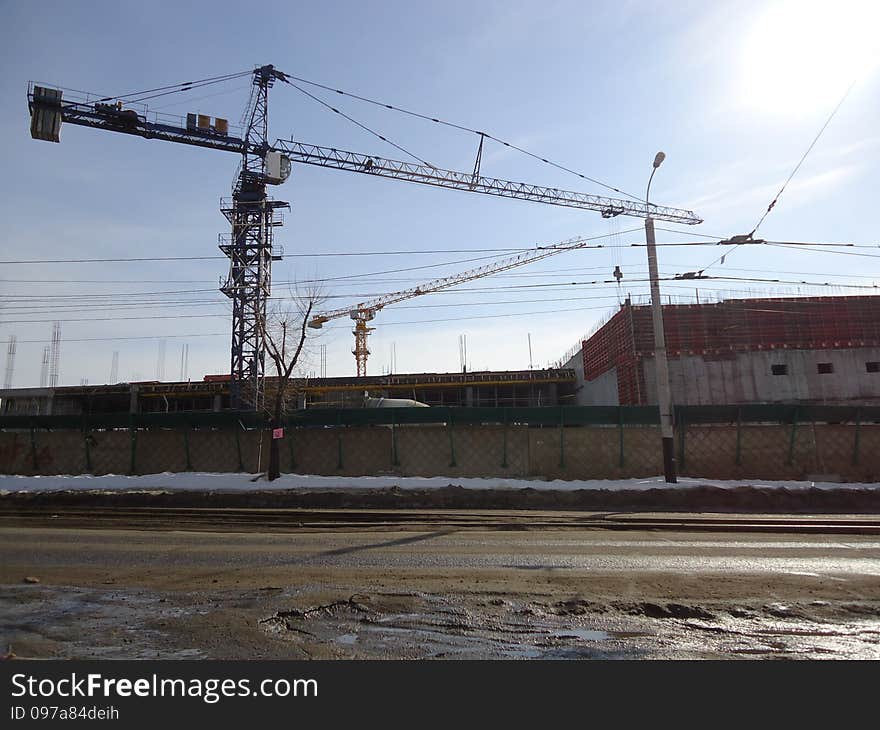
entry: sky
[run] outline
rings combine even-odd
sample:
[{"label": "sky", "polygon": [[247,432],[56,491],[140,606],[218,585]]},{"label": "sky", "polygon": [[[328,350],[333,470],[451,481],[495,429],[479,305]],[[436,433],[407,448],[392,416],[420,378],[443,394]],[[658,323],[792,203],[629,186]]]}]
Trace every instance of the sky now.
[{"label": "sky", "polygon": [[[229,266],[216,247],[228,225],[219,210],[240,161],[232,154],[65,125],[59,145],[30,139],[26,94],[29,80],[111,96],[247,70],[269,63],[289,74],[480,130],[635,196],[643,196],[657,150],[667,154],[652,183],[651,202],[694,210],[705,222],[697,227],[657,223],[661,279],[698,269],[727,279],[661,282],[664,302],[710,301],[737,296],[871,294],[880,280],[880,251],[874,218],[880,177],[880,66],[875,35],[880,8],[873,0],[728,2],[571,1],[519,2],[261,2],[258,10],[222,0],[209,4],[0,0],[0,152],[7,172],[0,181],[3,216],[0,254],[0,346],[17,337],[13,388],[40,385],[42,353],[57,319],[62,331],[60,385],[107,383],[116,351],[120,381],[194,379],[229,371],[230,303],[217,289]],[[460,371],[460,337],[466,337],[468,370],[538,368],[558,361],[627,297],[647,302],[646,256],[642,220],[441,189],[329,169],[295,166],[289,181],[270,192],[292,206],[275,238],[285,257],[273,266],[273,298],[282,306],[317,281],[329,310],[486,264],[484,249],[523,249],[593,235],[604,248],[567,252],[526,267],[388,307],[374,319],[368,373]],[[441,168],[472,171],[478,137],[306,86],[356,120]],[[283,138],[399,159],[409,157],[283,83],[269,92],[270,139]],[[598,194],[607,189],[487,140],[480,167],[484,175]],[[172,115],[199,112],[238,121],[248,100],[248,78],[155,99],[149,109]],[[311,336],[301,370],[320,374],[323,347],[328,377],[355,375],[351,321],[343,317]],[[841,99],[841,105],[756,235],[771,242],[853,243],[855,247],[667,246],[677,242],[711,242],[751,231]],[[62,259],[208,257],[201,260],[104,263],[11,263]],[[619,285],[607,282],[618,265],[624,276]],[[182,346],[189,347],[186,373],[181,366]]]}]

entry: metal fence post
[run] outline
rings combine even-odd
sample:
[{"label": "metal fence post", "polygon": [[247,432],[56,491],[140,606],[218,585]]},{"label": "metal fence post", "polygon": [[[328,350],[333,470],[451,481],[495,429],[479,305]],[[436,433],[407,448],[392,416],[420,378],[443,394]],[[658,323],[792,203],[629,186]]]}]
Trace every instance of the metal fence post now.
[{"label": "metal fence post", "polygon": [[856,419],[854,436],[852,464],[854,465],[858,465],[860,456],[860,440],[861,418],[861,408],[858,408],[856,412]]},{"label": "metal fence post", "polygon": [[507,409],[503,408],[503,433],[502,456],[501,468],[508,468],[507,450],[508,430],[507,424],[508,420]]},{"label": "metal fence post", "polygon": [[288,438],[290,458],[290,468],[292,473],[297,467],[295,453],[294,436],[294,430],[292,427],[288,427],[287,434],[288,432]]},{"label": "metal fence post", "polygon": [[341,413],[340,411],[337,416],[337,470],[343,470],[343,445],[342,436]]},{"label": "metal fence post", "polygon": [[794,448],[795,446],[798,423],[799,408],[796,405],[792,417],[792,424],[790,434],[789,448],[786,463],[789,466],[793,465]]},{"label": "metal fence post", "polygon": [[182,430],[183,434],[185,454],[185,467],[186,471],[191,471],[192,469],[190,453],[189,436],[189,432],[190,428],[187,423]]},{"label": "metal fence post", "polygon": [[32,463],[34,472],[40,471],[39,470],[37,452],[36,446],[35,429],[32,424],[30,431],[31,455],[32,459]]},{"label": "metal fence post", "polygon": [[559,426],[560,446],[559,469],[565,469],[565,442],[564,419],[564,407],[560,406],[559,411]]},{"label": "metal fence post", "polygon": [[130,442],[130,463],[129,474],[133,476],[136,472],[136,455],[137,431],[134,416],[132,415],[129,422]]},{"label": "metal fence post", "polygon": [[447,430],[450,448],[450,467],[457,467],[454,440],[453,430],[454,420],[454,412],[450,407],[449,412],[449,418],[447,424]]},{"label": "metal fence post", "polygon": [[678,424],[679,452],[678,461],[679,459],[679,468],[683,471],[686,467],[685,457],[686,447],[686,437],[687,425],[686,418],[683,411],[679,410],[676,416],[676,423]]},{"label": "metal fence post", "polygon": [[622,468],[625,466],[625,448],[624,435],[623,412],[622,407],[618,405],[618,422],[619,444],[619,467]]},{"label": "metal fence post", "polygon": [[90,450],[90,432],[89,432],[87,419],[85,414],[83,414],[82,424],[82,428],[84,448],[85,464],[87,473],[91,473],[93,469]]},{"label": "metal fence post", "polygon": [[243,426],[239,420],[234,427],[235,438],[237,451],[238,461],[238,472],[243,472],[244,470],[243,458],[240,440],[239,428],[243,428]]},{"label": "metal fence post", "polygon": [[735,463],[738,467],[742,464],[741,451],[742,422],[741,417],[741,409],[739,406],[737,409],[736,434],[736,444]]},{"label": "metal fence post", "polygon": [[391,425],[391,460],[392,466],[400,466],[398,451],[397,434],[396,419],[396,415],[393,408],[392,410],[391,417],[392,420]]}]

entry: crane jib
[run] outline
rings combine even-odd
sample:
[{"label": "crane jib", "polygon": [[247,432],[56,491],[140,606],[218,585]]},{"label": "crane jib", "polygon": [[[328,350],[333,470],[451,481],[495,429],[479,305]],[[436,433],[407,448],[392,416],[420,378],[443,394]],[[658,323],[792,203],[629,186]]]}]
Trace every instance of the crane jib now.
[{"label": "crane jib", "polygon": [[288,140],[277,140],[273,149],[286,153],[292,162],[341,169],[442,187],[561,206],[598,211],[607,217],[622,215],[695,225],[704,222],[691,211],[663,206],[649,205],[639,201],[629,201],[488,177],[399,161],[342,150],[305,144]]},{"label": "crane jib", "polygon": [[621,215],[693,225],[703,222],[692,211],[631,201],[488,177],[332,148],[305,144],[291,140],[277,140],[271,148],[255,148],[245,140],[214,131],[151,121],[131,110],[115,110],[111,105],[62,101],[60,90],[35,86],[28,96],[32,117],[31,133],[35,138],[58,142],[61,122],[119,132],[151,139],[159,139],[240,154],[254,154],[262,156],[271,151],[283,153],[291,162],[351,171],[452,189],[600,212],[605,217]]}]

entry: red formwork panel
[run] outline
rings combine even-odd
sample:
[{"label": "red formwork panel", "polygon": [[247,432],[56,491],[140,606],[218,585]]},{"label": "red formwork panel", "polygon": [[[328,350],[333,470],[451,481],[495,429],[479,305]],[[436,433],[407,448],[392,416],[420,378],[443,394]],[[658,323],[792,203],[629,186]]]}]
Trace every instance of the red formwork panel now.
[{"label": "red formwork panel", "polygon": [[[837,349],[880,345],[880,296],[841,296],[837,297],[809,297],[734,299],[717,303],[662,306],[668,356],[700,355],[716,359],[730,357],[741,351],[784,349]],[[627,303],[603,326],[583,344],[584,378],[591,381],[615,366],[618,370],[618,387],[621,403],[641,403],[644,397],[644,378],[640,360],[653,356],[654,346],[652,315],[650,306],[633,306]]]},{"label": "red formwork panel", "polygon": [[587,381],[592,380],[614,367],[619,361],[633,358],[635,354],[633,343],[633,331],[631,315],[634,308],[625,303],[617,313],[591,337],[583,343],[584,376]]}]

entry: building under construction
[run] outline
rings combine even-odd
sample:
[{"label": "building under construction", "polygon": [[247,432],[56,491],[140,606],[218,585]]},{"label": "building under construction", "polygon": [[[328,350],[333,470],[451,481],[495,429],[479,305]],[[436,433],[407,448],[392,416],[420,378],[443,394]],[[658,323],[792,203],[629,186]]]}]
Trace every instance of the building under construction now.
[{"label": "building under construction", "polygon": [[[365,406],[365,393],[371,397],[411,399],[432,406],[475,407],[532,407],[564,405],[573,401],[577,375],[570,368],[559,369],[457,373],[432,373],[291,380],[289,388],[295,401],[290,403],[290,408],[352,408]],[[230,408],[230,377],[226,375],[209,375],[199,382],[148,382],[0,390],[0,415],[50,415],[222,411]],[[269,397],[275,390],[276,378],[267,378],[265,389]]]},{"label": "building under construction", "polygon": [[[732,299],[716,303],[662,306],[668,357],[672,402],[677,405],[772,403],[880,404],[880,296],[845,296],[749,299]],[[590,337],[566,364],[577,372],[578,384],[573,401],[579,405],[622,405],[657,404],[654,362],[654,341],[650,306],[634,306],[628,301]]]}]

